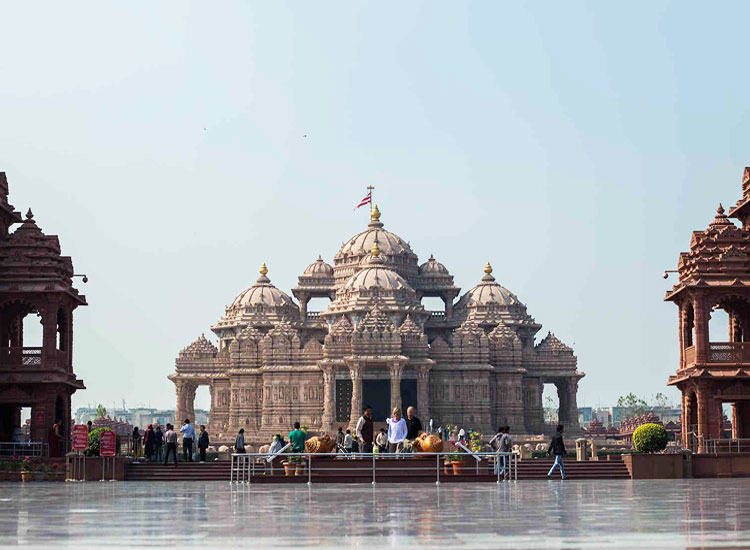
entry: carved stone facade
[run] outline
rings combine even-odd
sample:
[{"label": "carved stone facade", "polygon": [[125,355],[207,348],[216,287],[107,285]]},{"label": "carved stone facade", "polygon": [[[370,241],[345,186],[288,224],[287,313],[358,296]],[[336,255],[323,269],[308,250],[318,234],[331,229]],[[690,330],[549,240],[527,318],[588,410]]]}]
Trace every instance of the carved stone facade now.
[{"label": "carved stone facade", "polygon": [[[79,306],[87,305],[85,297],[72,286],[73,270],[71,257],[62,256],[58,236],[44,234],[37,225],[30,208],[24,220],[8,201],[8,182],[4,172],[0,172],[0,441],[11,441],[14,427],[21,427],[21,408],[31,407],[31,441],[48,442],[48,430],[57,420],[61,421],[61,431],[65,437],[60,452],[64,452],[70,439],[71,395],[85,385],[73,372],[73,311]],[[32,342],[31,322],[41,324],[41,339]],[[14,232],[9,231],[14,224],[21,224]]]},{"label": "carved stone facade", "polygon": [[[707,441],[722,438],[723,403],[731,404],[733,438],[750,438],[750,168],[745,168],[742,181],[742,197],[726,216],[720,203],[714,219],[706,230],[693,232],[689,252],[680,253],[678,264],[679,280],[667,294],[665,300],[674,302],[679,307],[678,320],[679,363],[676,375],[669,377],[669,385],[675,385],[682,393],[682,436],[684,446],[701,452],[710,447]],[[709,334],[709,321],[713,312],[719,309],[724,310],[728,316],[727,331],[720,335]],[[738,227],[728,218],[737,218],[742,226]]]},{"label": "carved stone facade", "polygon": [[[296,420],[314,431],[333,432],[338,426],[353,428],[365,403],[372,405],[376,422],[385,420],[392,408],[414,406],[424,422],[461,424],[490,434],[499,424],[509,424],[515,432],[542,432],[550,428],[544,425],[541,395],[544,383],[556,384],[561,402],[560,421],[573,430],[578,429],[576,394],[580,374],[573,351],[550,333],[535,346],[534,337],[540,328],[516,296],[496,282],[488,263],[480,283],[455,301],[460,292],[447,269],[432,257],[421,265],[406,240],[384,229],[376,205],[366,230],[346,241],[330,266],[320,257],[305,270],[293,292],[299,303],[271,284],[265,263],[256,284],[240,294],[212,329],[219,341],[218,348],[202,337],[179,353],[172,379],[177,393],[177,418],[190,417],[196,385],[210,385],[212,399],[209,428],[215,441],[232,442],[237,431],[244,427],[248,441],[267,442],[272,433],[287,431]],[[327,297],[332,301],[324,312],[308,312],[308,301],[314,297]],[[427,296],[440,297],[446,306],[440,311],[426,311],[421,302]]]}]

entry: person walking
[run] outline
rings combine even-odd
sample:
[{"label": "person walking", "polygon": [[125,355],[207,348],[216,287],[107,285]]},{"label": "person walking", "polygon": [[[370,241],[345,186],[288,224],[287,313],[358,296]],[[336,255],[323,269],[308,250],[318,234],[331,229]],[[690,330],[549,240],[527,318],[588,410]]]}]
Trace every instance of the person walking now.
[{"label": "person walking", "polygon": [[405,421],[407,428],[406,440],[411,441],[417,438],[418,436],[423,430],[422,424],[419,418],[415,416],[415,410],[413,406],[409,406],[407,409],[407,417]]},{"label": "person walking", "polygon": [[353,443],[353,438],[350,430],[347,430],[345,435],[344,437],[344,441],[343,446],[344,444],[345,451],[348,455],[352,453]]},{"label": "person walking", "polygon": [[547,451],[548,455],[554,454],[555,458],[555,462],[546,476],[550,479],[556,467],[560,469],[561,479],[566,479],[563,463],[563,458],[566,454],[566,451],[562,434],[564,429],[563,425],[558,425],[556,429],[556,433],[551,440]]},{"label": "person walking", "polygon": [[198,440],[198,446],[200,458],[200,463],[205,463],[206,459],[206,450],[209,445],[209,436],[205,429],[205,425],[200,425],[200,432]]},{"label": "person walking", "polygon": [[307,438],[306,433],[300,429],[300,423],[295,421],[294,425],[294,429],[289,434],[289,440],[292,446],[292,453],[305,453],[305,441]]},{"label": "person walking", "polygon": [[166,443],[166,451],[164,461],[164,465],[168,464],[170,454],[172,454],[174,461],[174,467],[177,468],[177,441],[178,435],[174,430],[172,424],[167,424],[167,430],[164,435],[164,439]]},{"label": "person walking", "polygon": [[397,407],[392,410],[392,417],[388,419],[388,429],[387,434],[389,446],[389,453],[394,453],[398,452],[402,449],[404,440],[406,439],[407,427],[405,420],[401,416],[401,409]]},{"label": "person walking", "polygon": [[195,430],[189,419],[185,419],[181,428],[180,431],[183,435],[183,458],[185,462],[193,462],[193,444],[196,438]]},{"label": "person walking", "polygon": [[344,433],[342,427],[339,427],[336,436],[336,446],[337,452],[341,452],[341,448],[343,447],[344,443]]},{"label": "person walking", "polygon": [[373,445],[374,429],[372,415],[372,408],[370,405],[366,405],[363,409],[363,415],[360,417],[356,426],[356,434],[361,446],[361,452],[371,454],[373,451]]},{"label": "person walking", "polygon": [[376,438],[376,443],[378,447],[378,453],[386,453],[387,449],[388,440],[386,432],[384,428],[380,428],[380,430]]},{"label": "person walking", "polygon": [[147,461],[151,462],[154,452],[154,444],[155,436],[153,428],[151,424],[148,423],[146,431],[144,435],[144,454]]},{"label": "person walking", "polygon": [[156,461],[161,462],[163,459],[163,454],[164,434],[160,425],[157,424],[156,428],[154,432],[154,444],[156,455]]},{"label": "person walking", "polygon": [[244,430],[242,427],[239,431],[235,441],[235,452],[241,454],[245,454],[246,452],[245,447]]}]

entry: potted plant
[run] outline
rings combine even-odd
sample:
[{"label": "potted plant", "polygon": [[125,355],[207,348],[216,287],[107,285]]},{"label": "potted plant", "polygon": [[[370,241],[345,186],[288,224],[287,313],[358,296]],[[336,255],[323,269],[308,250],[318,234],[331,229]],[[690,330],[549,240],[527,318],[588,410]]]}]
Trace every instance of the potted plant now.
[{"label": "potted plant", "polygon": [[466,453],[455,453],[452,463],[453,475],[462,475],[464,470],[464,462],[466,457]]},{"label": "potted plant", "polygon": [[34,472],[34,466],[29,457],[25,457],[21,464],[21,480],[24,482],[28,482],[32,481]]},{"label": "potted plant", "polygon": [[444,463],[444,474],[447,475],[452,475],[453,473],[452,462],[453,464],[453,454],[450,454],[445,456]]},{"label": "potted plant", "polygon": [[11,461],[8,465],[8,470],[5,478],[9,481],[20,481],[20,467],[21,465],[15,456],[15,460]]},{"label": "potted plant", "polygon": [[304,457],[301,456],[291,457],[291,461],[295,466],[295,476],[300,476],[304,474]]}]

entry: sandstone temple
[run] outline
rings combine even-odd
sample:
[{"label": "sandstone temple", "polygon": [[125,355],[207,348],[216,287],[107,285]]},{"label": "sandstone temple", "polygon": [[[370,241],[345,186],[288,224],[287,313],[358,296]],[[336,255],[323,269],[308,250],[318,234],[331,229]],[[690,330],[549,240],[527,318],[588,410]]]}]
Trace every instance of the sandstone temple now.
[{"label": "sandstone temple", "polygon": [[[544,423],[542,396],[544,384],[555,384],[559,398],[559,421],[570,429],[578,431],[577,386],[584,374],[577,371],[577,359],[572,350],[551,333],[536,343],[535,336],[541,328],[518,297],[497,282],[488,263],[478,284],[461,296],[448,269],[433,257],[420,265],[408,242],[384,228],[377,206],[373,208],[367,228],[346,241],[334,258],[333,267],[320,257],[305,269],[291,293],[297,301],[271,283],[265,263],[255,284],[239,294],[211,330],[218,339],[218,348],[203,336],[181,351],[176,360],[176,372],[168,377],[175,383],[177,397],[176,418],[194,417],[193,404],[198,385],[210,386],[211,404],[209,430],[214,441],[232,441],[241,427],[250,441],[266,441],[274,433],[287,431],[295,420],[313,431],[333,432],[339,427],[353,427],[364,403],[371,404],[375,421],[385,421],[392,407],[413,405],[424,422],[459,424],[491,434],[499,424],[509,424],[516,433],[543,433],[551,428]],[[439,297],[445,304],[441,311],[427,311],[421,302],[424,297]],[[309,300],[318,297],[331,300],[323,312],[308,311]]]}]

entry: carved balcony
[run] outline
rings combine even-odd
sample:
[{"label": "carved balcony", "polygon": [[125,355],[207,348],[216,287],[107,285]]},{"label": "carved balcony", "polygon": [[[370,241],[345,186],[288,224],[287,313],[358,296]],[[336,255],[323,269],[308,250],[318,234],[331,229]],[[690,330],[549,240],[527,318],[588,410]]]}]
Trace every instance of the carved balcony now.
[{"label": "carved balcony", "polygon": [[24,368],[40,368],[42,365],[42,347],[9,347],[7,348],[0,348],[0,367],[13,369]]},{"label": "carved balcony", "polygon": [[[750,364],[750,342],[709,342],[708,359],[705,363],[728,364],[739,364],[746,363]],[[696,364],[696,351],[695,346],[690,346],[685,349],[685,361],[687,367]]]}]

